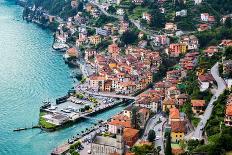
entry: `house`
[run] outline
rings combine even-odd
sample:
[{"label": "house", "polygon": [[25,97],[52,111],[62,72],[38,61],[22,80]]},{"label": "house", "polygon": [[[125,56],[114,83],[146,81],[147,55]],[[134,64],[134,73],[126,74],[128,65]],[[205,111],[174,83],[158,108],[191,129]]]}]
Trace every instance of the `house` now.
[{"label": "house", "polygon": [[113,116],[109,122],[108,123],[108,131],[111,133],[116,134],[118,129],[122,127],[127,128],[132,128],[131,123],[131,119],[129,117],[122,114],[118,114],[118,115]]},{"label": "house", "polygon": [[209,73],[205,73],[207,74],[201,75],[198,76],[198,80],[200,87],[200,91],[204,91],[208,89],[210,85],[211,84],[212,84],[214,80],[213,76]]},{"label": "house", "polygon": [[198,5],[202,3],[202,0],[194,0],[195,5]]},{"label": "house", "polygon": [[205,100],[191,100],[192,109],[193,113],[198,114],[202,114],[204,112],[206,104],[205,105]]},{"label": "house", "polygon": [[85,8],[87,12],[92,12],[92,11],[94,8],[92,4],[88,3]]},{"label": "house", "polygon": [[135,144],[139,137],[139,130],[131,128],[125,128],[123,132],[123,138],[125,142],[126,145],[130,147],[131,147]]},{"label": "house", "polygon": [[180,45],[178,44],[170,44],[169,47],[170,51],[169,49],[169,53],[170,57],[178,57],[179,56],[181,52],[180,51]]},{"label": "house", "polygon": [[150,110],[146,108],[142,108],[138,110],[139,119],[140,121],[139,120],[140,124],[140,128],[144,128],[145,125],[150,116]]},{"label": "house", "polygon": [[223,74],[228,78],[232,78],[232,60],[224,60],[223,63]]},{"label": "house", "polygon": [[173,86],[168,88],[167,87],[166,93],[166,97],[171,98],[175,98],[180,94],[180,90],[175,86]]},{"label": "house", "polygon": [[99,35],[95,35],[90,37],[89,36],[90,42],[90,43],[96,45],[100,43],[101,41],[101,37]]},{"label": "house", "polygon": [[182,106],[186,103],[189,98],[190,97],[186,94],[179,94],[177,97],[177,102],[178,106]]},{"label": "house", "polygon": [[177,25],[173,23],[167,23],[166,22],[165,27],[164,29],[170,31],[176,31],[177,29]]},{"label": "house", "polygon": [[207,13],[201,13],[201,21],[208,22],[209,18],[209,14]]},{"label": "house", "polygon": [[70,57],[74,57],[74,58],[79,56],[79,54],[76,48],[72,47],[74,48],[69,48],[66,52],[65,56],[63,57],[69,58]]},{"label": "house", "polygon": [[215,21],[215,17],[213,16],[209,16],[208,19],[209,24],[210,23],[214,23]]},{"label": "house", "polygon": [[106,78],[102,76],[96,75],[92,74],[94,75],[89,76],[89,84],[90,88],[91,88],[98,91],[104,91],[104,85]]},{"label": "house", "polygon": [[129,23],[125,21],[120,21],[119,26],[119,33],[121,34],[125,32],[129,29]]},{"label": "house", "polygon": [[96,34],[99,35],[105,36],[105,37],[110,35],[111,33],[111,32],[105,29],[100,28],[96,28]]},{"label": "house", "polygon": [[184,121],[172,121],[171,124],[171,141],[175,143],[179,143],[180,140],[183,140],[186,132],[186,122]]},{"label": "house", "polygon": [[218,45],[221,47],[227,47],[232,46],[232,40],[222,40],[222,42]]},{"label": "house", "polygon": [[180,121],[180,114],[179,109],[178,109],[175,107],[171,108],[169,110],[169,124],[172,122],[176,121]]},{"label": "house", "polygon": [[132,118],[132,110],[133,106],[131,106],[133,105],[129,106],[123,110],[122,114],[128,117],[128,118]]},{"label": "house", "polygon": [[183,9],[185,10],[178,11],[176,12],[176,16],[184,17],[187,16],[187,10]]},{"label": "house", "polygon": [[149,24],[151,22],[151,18],[152,18],[151,14],[150,14],[146,12],[145,11],[142,15],[142,19],[146,20]]},{"label": "house", "polygon": [[159,94],[155,94],[150,96],[151,95],[145,95],[141,94],[139,99],[137,100],[135,105],[141,107],[147,108],[156,113],[158,110],[160,103],[161,105],[162,100],[161,96]]},{"label": "house", "polygon": [[145,0],[132,0],[132,4],[133,3],[137,5],[141,5],[144,1]]},{"label": "house", "polygon": [[162,111],[165,112],[170,109],[175,107],[176,103],[175,99],[165,98],[167,99],[164,99],[162,107]]},{"label": "house", "polygon": [[205,51],[204,49],[205,54],[209,57],[213,56],[215,53],[219,52],[219,50],[217,46],[209,46]]},{"label": "house", "polygon": [[72,0],[71,2],[71,6],[72,8],[76,8],[78,5],[78,4],[77,0]]},{"label": "house", "polygon": [[119,128],[117,131],[115,139],[114,137],[107,137],[99,135],[96,134],[92,139],[91,148],[91,154],[94,155],[104,155],[113,153],[117,153],[119,155],[123,155],[125,151],[125,142],[123,138],[123,128]]},{"label": "house", "polygon": [[89,59],[93,59],[96,55],[96,50],[94,49],[86,49],[85,52],[85,57],[84,58],[87,63],[89,60]]},{"label": "house", "polygon": [[232,126],[232,103],[228,103],[226,106],[225,115],[224,121],[226,126]]},{"label": "house", "polygon": [[125,12],[124,11],[122,8],[121,8],[117,9],[116,15],[117,14],[121,16],[123,16]]},{"label": "house", "polygon": [[114,43],[108,46],[108,52],[112,55],[116,55],[114,54],[119,55],[120,49],[117,44]]},{"label": "house", "polygon": [[228,14],[230,15],[226,15],[222,17],[220,21],[223,23],[221,24],[224,24],[227,18],[231,18],[232,20],[232,14]]},{"label": "house", "polygon": [[198,29],[196,30],[200,31],[198,32],[205,31],[211,28],[208,24],[199,24]]}]

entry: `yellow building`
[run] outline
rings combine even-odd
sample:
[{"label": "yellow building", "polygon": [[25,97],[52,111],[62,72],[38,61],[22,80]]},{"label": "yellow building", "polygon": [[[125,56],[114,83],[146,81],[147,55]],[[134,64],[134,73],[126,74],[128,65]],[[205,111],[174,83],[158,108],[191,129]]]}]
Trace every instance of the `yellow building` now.
[{"label": "yellow building", "polygon": [[117,68],[117,64],[116,61],[112,60],[109,62],[109,66],[111,69],[116,68]]},{"label": "yellow building", "polygon": [[101,37],[98,35],[93,35],[95,36],[91,36],[90,39],[90,43],[96,45],[100,43],[101,41]]},{"label": "yellow building", "polygon": [[183,121],[174,121],[172,122],[171,123],[171,141],[177,143],[181,140],[183,140],[185,135],[186,129],[185,124],[187,123]]},{"label": "yellow building", "polygon": [[187,52],[187,45],[185,44],[180,44],[180,52],[184,54],[185,53]]}]

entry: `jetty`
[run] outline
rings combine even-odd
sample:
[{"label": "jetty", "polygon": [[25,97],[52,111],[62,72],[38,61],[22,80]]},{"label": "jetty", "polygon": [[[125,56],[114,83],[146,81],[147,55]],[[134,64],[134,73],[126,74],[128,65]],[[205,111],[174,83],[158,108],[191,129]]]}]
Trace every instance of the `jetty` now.
[{"label": "jetty", "polygon": [[17,128],[12,131],[17,132],[31,129],[41,128],[41,126],[37,125],[35,126],[30,127],[18,128]]}]

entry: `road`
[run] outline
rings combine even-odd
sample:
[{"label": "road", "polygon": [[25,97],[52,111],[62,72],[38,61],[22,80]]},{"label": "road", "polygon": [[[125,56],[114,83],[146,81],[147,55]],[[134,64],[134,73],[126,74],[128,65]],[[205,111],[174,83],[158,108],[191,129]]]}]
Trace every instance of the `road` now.
[{"label": "road", "polygon": [[120,16],[114,15],[108,13],[100,4],[93,1],[90,1],[88,2],[98,7],[103,13],[104,14],[107,16],[113,17],[118,19],[122,19],[124,17]]},{"label": "road", "polygon": [[[145,29],[140,25],[139,21],[133,20],[134,19],[129,19],[131,23],[132,23],[141,31],[153,37],[157,36],[159,34],[155,34],[155,32],[150,31],[152,30]],[[123,19],[123,16],[120,16],[109,14],[100,4],[93,1],[89,1],[90,3],[98,7],[103,13],[104,14],[107,16],[113,17],[121,20]]]},{"label": "road", "polygon": [[113,98],[129,99],[136,100],[137,99],[137,97],[130,96],[124,95],[118,95],[110,93],[105,93],[97,92],[93,92],[85,90],[84,92],[88,94],[94,95],[97,96],[101,96]]},{"label": "road", "polygon": [[204,128],[207,122],[207,121],[210,117],[214,106],[213,107],[213,103],[217,100],[218,96],[220,96],[222,94],[226,87],[224,80],[219,76],[218,65],[218,63],[216,63],[211,69],[211,73],[217,83],[217,88],[207,107],[202,118],[201,117],[201,121],[198,125],[193,134],[192,139],[200,139],[198,140],[202,139],[202,136],[203,130],[200,130]]},{"label": "road", "polygon": [[156,147],[160,146],[161,148],[160,155],[164,155],[164,133],[163,129],[165,122],[166,124],[167,119],[163,117],[162,119],[161,117],[161,120],[162,122],[156,125],[155,124],[154,130],[156,133],[156,138],[155,145]]},{"label": "road", "polygon": [[[144,134],[142,138],[140,139],[145,140],[147,140],[149,131],[152,130],[154,130],[156,133],[156,137],[157,137],[155,141],[155,147],[161,146],[161,149],[160,154],[163,155],[164,153],[163,132],[163,125],[166,121],[166,118],[162,117],[162,114],[158,113],[160,114],[157,114],[148,120],[145,131],[144,130]],[[157,124],[160,118],[161,122]]]}]

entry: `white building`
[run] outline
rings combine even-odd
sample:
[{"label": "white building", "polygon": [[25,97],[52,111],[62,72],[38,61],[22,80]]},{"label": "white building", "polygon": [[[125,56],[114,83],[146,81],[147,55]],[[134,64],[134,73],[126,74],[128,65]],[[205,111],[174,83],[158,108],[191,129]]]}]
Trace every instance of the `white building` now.
[{"label": "white building", "polygon": [[197,5],[198,5],[202,3],[202,0],[194,0],[196,6]]},{"label": "white building", "polygon": [[176,16],[180,16],[183,17],[187,16],[187,10],[180,10],[182,11],[177,11],[176,14]]},{"label": "white building", "polygon": [[208,22],[209,18],[209,14],[207,13],[202,13],[201,16],[201,20],[207,22]]},{"label": "white building", "polygon": [[119,8],[116,13],[117,14],[121,16],[125,15],[124,14],[124,10],[120,8]]}]

